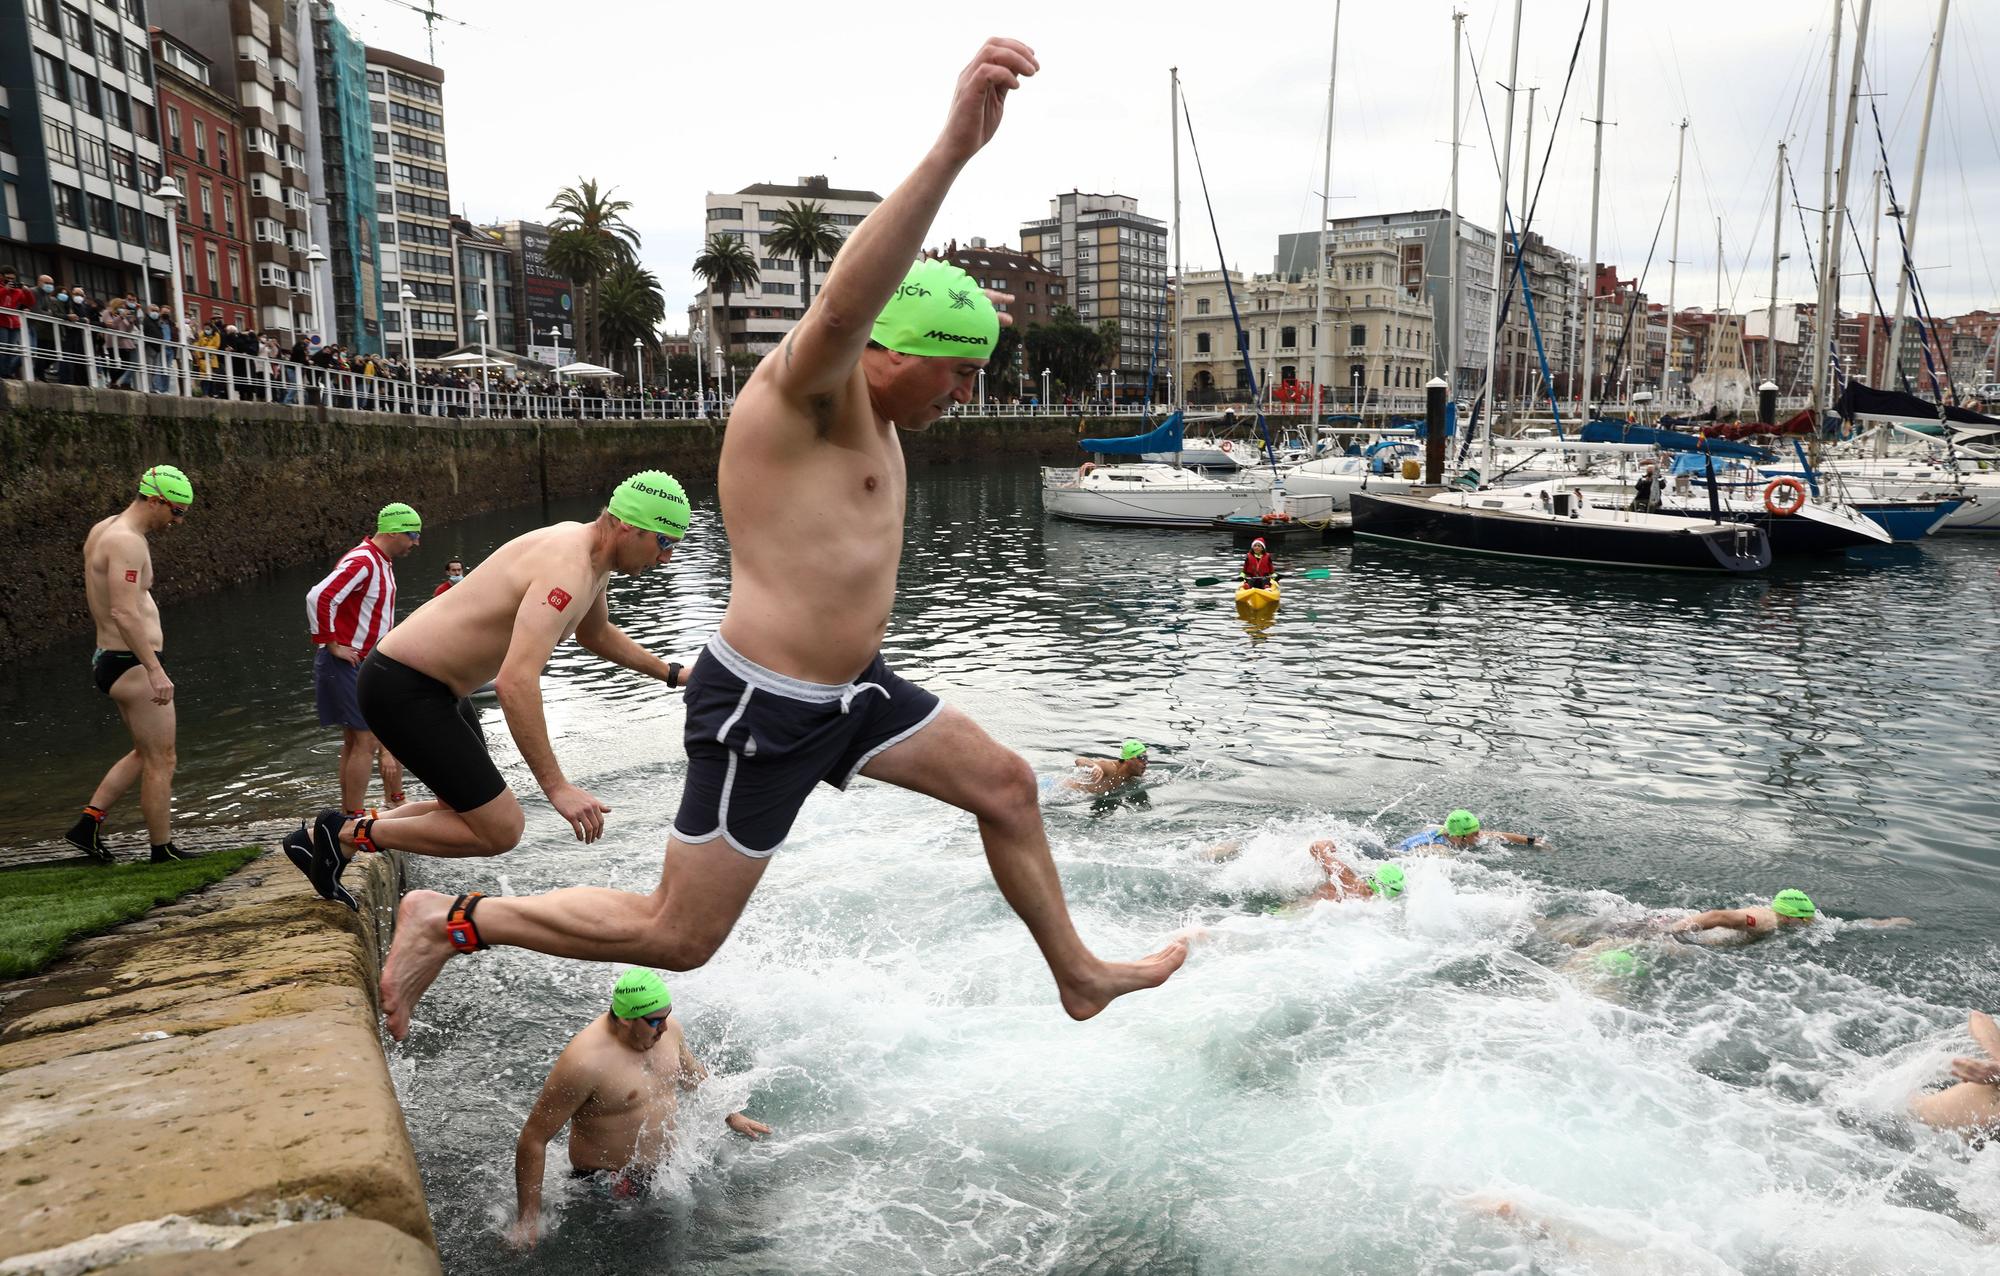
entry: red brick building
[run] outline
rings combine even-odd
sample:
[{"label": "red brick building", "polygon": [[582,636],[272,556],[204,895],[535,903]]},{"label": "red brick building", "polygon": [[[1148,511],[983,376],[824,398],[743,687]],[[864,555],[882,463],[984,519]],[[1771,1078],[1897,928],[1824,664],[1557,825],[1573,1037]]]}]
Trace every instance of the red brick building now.
[{"label": "red brick building", "polygon": [[1004,246],[989,246],[983,238],[971,238],[963,248],[953,240],[945,246],[942,257],[971,275],[985,287],[1014,294],[1015,301],[1005,307],[1013,313],[1016,324],[1023,328],[1047,322],[1054,307],[1073,304],[1065,294],[1065,276],[1042,265],[1038,258]]},{"label": "red brick building", "polygon": [[252,271],[250,212],[243,182],[242,156],[234,102],[211,86],[210,63],[156,27],[150,32],[157,82],[158,120],[164,167],[184,192],[178,222],[184,303],[200,324],[212,319],[246,328],[254,326],[255,281]]}]

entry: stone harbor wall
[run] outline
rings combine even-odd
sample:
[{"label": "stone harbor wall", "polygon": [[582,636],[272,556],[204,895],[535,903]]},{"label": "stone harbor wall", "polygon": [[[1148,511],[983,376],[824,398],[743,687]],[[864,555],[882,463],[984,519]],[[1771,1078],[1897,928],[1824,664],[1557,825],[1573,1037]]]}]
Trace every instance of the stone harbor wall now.
[{"label": "stone harbor wall", "polygon": [[[407,500],[435,522],[566,497],[604,495],[631,471],[659,467],[698,484],[712,483],[724,430],[722,422],[493,421],[388,415],[0,382],[0,564],[0,648],[27,651],[90,629],[81,576],[81,543],[90,526],[127,502],[144,467],[165,461],[188,471],[196,486],[196,513],[183,527],[154,541],[158,602],[177,603],[285,566],[331,560],[367,530],[356,519],[392,499]],[[902,437],[911,466],[1019,455],[1081,460],[1075,442],[1084,423],[1072,418],[957,418]],[[1088,423],[1089,434],[1130,433],[1129,421]]]},{"label": "stone harbor wall", "polygon": [[120,1276],[227,1271],[249,1273],[364,1272],[398,1276],[439,1271],[421,1180],[378,1036],[377,962],[400,895],[401,863],[393,854],[362,858],[346,879],[363,905],[360,915],[312,897],[282,854],[255,860],[232,877],[105,935],[80,942],[44,973],[0,986],[0,1249],[0,1272],[87,1273],[115,1265]]}]

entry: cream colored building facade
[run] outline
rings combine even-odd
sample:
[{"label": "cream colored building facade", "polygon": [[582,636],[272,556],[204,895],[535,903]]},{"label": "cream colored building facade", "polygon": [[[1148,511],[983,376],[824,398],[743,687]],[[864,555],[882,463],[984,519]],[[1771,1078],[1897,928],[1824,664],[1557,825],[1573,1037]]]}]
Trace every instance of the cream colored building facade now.
[{"label": "cream colored building facade", "polygon": [[[1315,319],[1319,281],[1309,273],[1299,278],[1227,271],[1228,286],[1233,289],[1258,393],[1269,402],[1275,389],[1291,383],[1309,387],[1317,365],[1324,373],[1328,410],[1421,410],[1434,361],[1431,306],[1421,290],[1405,287],[1397,243],[1388,235],[1365,235],[1333,244],[1333,269],[1326,288],[1324,340]],[[1188,403],[1247,401],[1249,386],[1244,361],[1238,350],[1222,271],[1188,272],[1179,282],[1175,301],[1186,308],[1180,319],[1183,346],[1177,374]]]}]

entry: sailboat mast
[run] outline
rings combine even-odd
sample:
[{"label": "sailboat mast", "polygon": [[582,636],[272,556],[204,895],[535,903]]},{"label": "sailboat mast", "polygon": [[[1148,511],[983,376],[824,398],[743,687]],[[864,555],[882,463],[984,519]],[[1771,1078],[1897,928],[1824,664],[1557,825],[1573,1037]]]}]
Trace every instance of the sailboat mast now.
[{"label": "sailboat mast", "polygon": [[[1827,330],[1830,352],[1838,345],[1841,280],[1839,267],[1849,192],[1854,134],[1856,129],[1861,83],[1872,0],[1859,0],[1857,28],[1844,129],[1836,199],[1833,209],[1830,255],[1825,263],[1828,280]],[[1831,361],[1829,357],[1829,375],[1818,405],[1822,414],[1831,409]]]},{"label": "sailboat mast", "polygon": [[[1534,106],[1538,88],[1532,86],[1528,89],[1529,99],[1526,117],[1519,207],[1522,211],[1517,221],[1524,224],[1527,219],[1530,199],[1529,185],[1533,167],[1533,141]],[[1528,351],[1525,343],[1516,360],[1517,377],[1510,379],[1510,393],[1516,407],[1525,396],[1525,391],[1530,383]],[[1517,245],[1517,252],[1522,250],[1522,245]]]},{"label": "sailboat mast", "polygon": [[1178,73],[1176,66],[1170,69],[1170,115],[1173,151],[1172,160],[1174,270],[1176,295],[1174,311],[1173,344],[1174,393],[1170,399],[1170,407],[1184,410],[1187,403],[1187,391],[1184,381],[1182,318],[1186,303],[1186,286],[1182,265],[1181,207],[1180,193]]},{"label": "sailboat mast", "polygon": [[[1950,0],[1940,0],[1940,8],[1931,49],[1931,62],[1928,72],[1925,105],[1921,121],[1905,227],[1903,252],[1907,255],[1899,267],[1897,292],[1889,339],[1886,378],[1891,385],[1901,386],[1900,365],[1900,344],[1907,299],[1909,273],[1916,245],[1917,223],[1931,121]],[[1899,216],[1898,210],[1891,208],[1891,217]]]},{"label": "sailboat mast", "polygon": [[1828,275],[1833,273],[1828,254],[1832,215],[1837,89],[1839,74],[1839,51],[1842,32],[1843,0],[1833,0],[1824,145],[1823,187],[1820,223],[1820,263],[1814,332],[1812,372],[1812,399],[1814,412],[1822,417],[1825,410],[1825,387],[1827,383],[1829,342],[1828,331]]},{"label": "sailboat mast", "polygon": [[1676,294],[1682,183],[1686,131],[1689,123],[1685,116],[1678,127],[1676,174],[1674,181],[1674,208],[1672,242],[1669,260],[1670,271],[1667,310],[1666,348],[1662,374],[1662,391],[1667,400],[1672,401],[1672,374],[1674,359],[1674,335],[1676,315]]},{"label": "sailboat mast", "polygon": [[1604,112],[1607,70],[1609,0],[1605,0],[1599,15],[1600,35],[1593,151],[1591,206],[1583,342],[1584,350],[1583,361],[1584,369],[1582,416],[1586,423],[1592,419],[1592,401],[1596,390],[1595,343],[1595,307],[1598,285],[1598,241]]},{"label": "sailboat mast", "polygon": [[1493,470],[1493,423],[1498,388],[1501,302],[1506,292],[1503,282],[1507,244],[1506,229],[1515,94],[1523,0],[1515,0],[1506,91],[1507,101],[1502,129],[1499,134],[1501,150],[1492,276],[1492,327],[1488,335],[1486,391],[1486,424],[1481,473],[1482,481],[1490,483]]},{"label": "sailboat mast", "polygon": [[1454,10],[1453,15],[1453,89],[1452,106],[1448,264],[1449,274],[1448,322],[1444,347],[1445,365],[1444,375],[1451,387],[1450,395],[1454,400],[1459,396],[1458,371],[1460,359],[1460,338],[1463,326],[1459,213],[1459,167],[1461,107],[1460,73],[1463,61],[1462,34],[1465,12]]},{"label": "sailboat mast", "polygon": [[1318,421],[1323,408],[1323,387],[1326,383],[1323,362],[1329,339],[1325,318],[1327,279],[1330,269],[1328,253],[1328,232],[1331,173],[1335,116],[1335,82],[1337,74],[1341,3],[1336,0],[1334,12],[1333,37],[1329,74],[1326,120],[1326,132],[1319,225],[1316,241],[1315,273],[1317,281],[1315,296],[1314,327],[1313,383],[1314,421]]},{"label": "sailboat mast", "polygon": [[1777,353],[1776,318],[1784,200],[1786,144],[1782,141],[1778,145],[1774,197],[1774,218],[1771,260],[1771,283],[1767,309],[1767,380],[1777,385]]},{"label": "sailboat mast", "polygon": [[[1881,199],[1883,183],[1883,170],[1878,166],[1873,173],[1873,194],[1871,204],[1871,245],[1868,262],[1871,273],[1871,302],[1880,266]],[[1871,303],[1869,320],[1865,326],[1865,339],[1862,378],[1870,385],[1881,384],[1874,370],[1877,327],[1875,306]]]}]

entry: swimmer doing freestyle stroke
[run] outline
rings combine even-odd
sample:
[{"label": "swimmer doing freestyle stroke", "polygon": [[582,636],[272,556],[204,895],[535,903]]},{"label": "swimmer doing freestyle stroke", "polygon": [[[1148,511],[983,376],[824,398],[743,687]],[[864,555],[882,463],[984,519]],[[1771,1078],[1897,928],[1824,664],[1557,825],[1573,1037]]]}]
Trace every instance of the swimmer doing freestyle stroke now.
[{"label": "swimmer doing freestyle stroke", "polygon": [[[559,956],[683,971],[704,964],[727,937],[806,798],[820,782],[843,789],[858,775],[914,790],[974,813],[993,878],[1042,951],[1067,1014],[1087,1020],[1119,996],[1165,982],[1187,957],[1182,938],[1135,962],[1104,962],[1076,934],[1046,837],[1033,770],[964,714],[892,672],[878,653],[891,615],[904,529],[907,478],[897,430],[921,430],[970,397],[997,339],[1001,318],[976,280],[939,260],[916,260],[933,219],[957,175],[996,133],[1008,94],[1040,68],[1027,45],[990,39],[959,76],[942,133],[911,175],[852,233],[814,302],[779,350],[763,360],[739,396],[723,445],[717,482],[732,555],[731,593],[720,629],[691,671],[685,726],[688,773],[657,888],[648,896],[584,886],[521,898],[412,892],[403,899],[380,990],[391,1036],[403,1038],[416,1003],[452,954],[505,945]],[[490,561],[439,603],[473,588]]]}]

